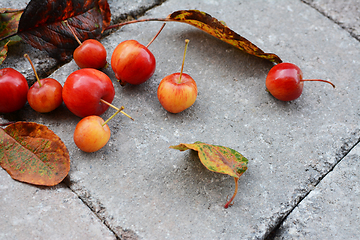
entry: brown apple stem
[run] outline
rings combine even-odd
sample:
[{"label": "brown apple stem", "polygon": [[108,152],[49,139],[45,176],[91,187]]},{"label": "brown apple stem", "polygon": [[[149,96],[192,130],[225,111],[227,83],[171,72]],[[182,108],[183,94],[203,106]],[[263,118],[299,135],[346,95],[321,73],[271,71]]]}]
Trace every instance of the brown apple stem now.
[{"label": "brown apple stem", "polygon": [[109,30],[113,28],[119,28],[126,25],[134,23],[142,22],[153,21],[175,21],[168,18],[154,18],[150,19],[141,19],[129,21],[125,22],[112,25],[107,27],[105,30]]},{"label": "brown apple stem", "polygon": [[162,27],[160,29],[157,33],[152,39],[146,46],[147,49],[155,39],[156,39],[163,29],[165,27],[166,23],[163,23]]},{"label": "brown apple stem", "polygon": [[123,105],[120,109],[116,109],[118,110],[109,118],[101,125],[104,126],[113,118],[120,112],[124,109]]},{"label": "brown apple stem", "polygon": [[67,20],[64,20],[65,23],[72,33],[76,40],[79,44],[80,45],[82,45],[82,43],[76,35],[75,31],[73,29],[70,25]]},{"label": "brown apple stem", "polygon": [[188,45],[190,40],[188,39],[186,39],[185,42],[185,46],[183,58],[182,65],[178,81],[179,85],[181,83],[181,79],[183,72],[184,65],[185,61],[186,54]]},{"label": "brown apple stem", "polygon": [[235,183],[235,191],[231,199],[225,204],[224,208],[228,208],[228,207],[233,205],[233,202],[232,202],[237,194],[238,190],[238,179],[240,178],[234,177]]},{"label": "brown apple stem", "polygon": [[335,87],[335,85],[329,81],[320,79],[304,79],[300,81],[318,81],[328,83],[333,86],[334,89]]},{"label": "brown apple stem", "polygon": [[39,78],[35,68],[33,64],[33,63],[28,55],[29,54],[24,54],[24,57],[27,58],[27,59],[31,65],[32,68],[36,78],[40,88],[41,86],[42,88],[42,85]]},{"label": "brown apple stem", "polygon": [[124,108],[125,107],[121,107],[120,111],[118,110],[120,109],[110,103],[102,99],[100,99],[101,102],[111,107],[120,112],[129,118],[134,121],[134,119],[129,115],[122,111]]}]

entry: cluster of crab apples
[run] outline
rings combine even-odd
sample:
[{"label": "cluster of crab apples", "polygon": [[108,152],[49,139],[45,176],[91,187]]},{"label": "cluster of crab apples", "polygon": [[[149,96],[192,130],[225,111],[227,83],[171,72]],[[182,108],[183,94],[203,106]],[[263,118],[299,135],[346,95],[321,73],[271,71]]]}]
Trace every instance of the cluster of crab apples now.
[{"label": "cluster of crab apples", "polygon": [[[39,79],[35,69],[28,55],[25,54],[33,69],[37,80],[30,89],[24,76],[19,72],[11,68],[0,69],[0,113],[7,113],[19,110],[28,102],[31,108],[38,112],[43,113],[51,112],[64,102],[67,108],[76,115],[82,118],[77,125],[74,132],[74,143],[82,150],[86,152],[94,152],[106,145],[111,135],[107,122],[120,112],[132,119],[129,115],[123,112],[124,107],[117,108],[111,104],[116,93],[111,79],[99,69],[107,67],[107,53],[105,48],[98,40],[90,39],[80,42],[72,28],[68,25],[74,36],[79,43],[79,47],[75,49],[73,56],[74,60],[80,69],[70,74],[67,78],[63,86],[56,80],[51,78]],[[146,47],[135,40],[127,40],[120,43],[113,52],[111,58],[111,67],[121,85],[130,84],[136,85],[141,84],[148,80],[155,73],[156,62],[155,58],[148,48],[164,27],[165,23],[160,30]],[[157,90],[157,96],[163,108],[172,113],[178,113],[192,106],[197,97],[197,86],[194,80],[187,74],[183,73],[185,57],[189,40],[185,40],[185,47],[181,71],[167,76],[161,80]],[[281,63],[274,66],[269,72],[266,79],[266,89],[276,98],[283,101],[290,101],[299,97],[302,93],[304,81],[319,81],[326,82],[335,87],[331,82],[318,79],[303,79],[301,70],[295,65],[290,63]],[[117,111],[109,119],[105,121],[100,117],[110,106]]]}]

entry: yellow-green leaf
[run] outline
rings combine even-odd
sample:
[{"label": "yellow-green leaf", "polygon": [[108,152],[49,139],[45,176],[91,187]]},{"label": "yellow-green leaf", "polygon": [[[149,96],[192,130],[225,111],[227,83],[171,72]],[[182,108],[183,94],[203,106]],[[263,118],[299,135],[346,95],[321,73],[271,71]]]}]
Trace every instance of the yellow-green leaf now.
[{"label": "yellow-green leaf", "polygon": [[207,144],[202,142],[196,142],[192,144],[188,144],[182,143],[178,145],[174,146],[170,146],[170,148],[179,150],[184,151],[190,149],[197,151],[200,160],[205,167],[210,170],[216,172],[229,175],[234,177],[235,183],[235,192],[232,198],[228,201],[224,207],[226,208],[231,205],[233,200],[237,194],[238,184],[238,180],[241,175],[247,170],[247,166],[248,160],[243,155],[236,151],[230,148],[222,146],[214,145]]}]

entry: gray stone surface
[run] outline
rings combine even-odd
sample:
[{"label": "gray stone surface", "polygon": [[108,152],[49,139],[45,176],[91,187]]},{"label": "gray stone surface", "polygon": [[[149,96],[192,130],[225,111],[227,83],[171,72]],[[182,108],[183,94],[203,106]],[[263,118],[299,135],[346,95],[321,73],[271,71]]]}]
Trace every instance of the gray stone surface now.
[{"label": "gray stone surface", "polygon": [[[72,134],[79,119],[70,113],[64,106],[49,114],[37,114],[27,106],[15,114],[1,115],[3,121],[21,119],[46,124],[64,141],[70,152],[72,164],[66,185],[79,196],[120,239],[264,239],[283,219],[359,140],[359,98],[360,44],[345,30],[308,5],[300,1],[185,1],[169,0],[147,12],[144,17],[164,17],[174,11],[182,9],[200,9],[225,22],[232,29],[257,45],[265,51],[276,53],[285,61],[297,64],[302,69],[305,78],[316,78],[329,79],[336,85],[336,90],[323,83],[305,83],[303,95],[297,100],[287,103],[277,101],[265,91],[265,77],[273,64],[244,53],[187,24],[169,22],[158,38],[149,48],[157,58],[157,68],[153,77],[140,86],[119,86],[110,67],[105,70],[115,84],[116,96],[113,103],[118,106],[124,105],[127,113],[134,117],[134,123],[122,115],[109,123],[112,133],[109,143],[101,150],[92,154],[86,154],[77,149],[72,140]],[[234,190],[234,183],[231,177],[211,172],[204,168],[193,151],[179,152],[168,147],[182,142],[189,143],[199,141],[227,146],[240,152],[249,159],[249,170],[239,179],[239,192],[232,207],[224,209],[227,195],[231,196]],[[160,80],[167,75],[180,70],[185,38],[191,39],[184,70],[193,77],[198,84],[199,94],[194,106],[179,114],[168,114],[157,101],[156,92]],[[135,39],[146,45],[162,25],[159,21],[128,25],[102,40],[109,54],[108,61],[116,45],[125,39]],[[50,75],[63,84],[69,74],[78,69],[73,60]],[[108,118],[114,112],[110,109],[101,117]]]},{"label": "gray stone surface", "polygon": [[23,239],[52,239],[56,240],[71,239],[105,239],[107,240],[116,239],[115,235],[102,223],[99,219],[66,185],[62,184],[49,188],[33,186],[15,181],[7,174],[5,170],[0,169],[0,210],[1,214],[0,221],[0,239],[8,240]]},{"label": "gray stone surface", "polygon": [[360,235],[360,231],[359,227],[360,223],[360,187],[359,189],[360,176],[359,172],[360,166],[360,147],[356,146],[335,168],[335,169],[326,176],[320,183],[295,209],[284,222],[279,229],[275,240],[286,239],[358,239]]},{"label": "gray stone surface", "polygon": [[308,3],[312,6],[317,9],[325,15],[332,19],[343,27],[347,30],[353,34],[353,36],[360,40],[360,2],[356,0],[339,1],[333,0],[302,0]]}]

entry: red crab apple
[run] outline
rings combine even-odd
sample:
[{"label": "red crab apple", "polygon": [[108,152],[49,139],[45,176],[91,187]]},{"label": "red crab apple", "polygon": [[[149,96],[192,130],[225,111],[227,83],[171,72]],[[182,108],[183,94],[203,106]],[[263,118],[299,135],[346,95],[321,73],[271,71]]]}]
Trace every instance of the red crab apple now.
[{"label": "red crab apple", "polygon": [[157,94],[159,100],[162,106],[168,111],[172,113],[178,113],[190,107],[195,101],[197,97],[197,86],[195,81],[187,74],[183,73],[183,69],[187,47],[189,40],[186,40],[185,50],[184,53],[181,71],[180,73],[174,73],[163,78],[158,87]]},{"label": "red crab apple", "polygon": [[329,81],[318,79],[303,79],[303,73],[299,67],[291,63],[281,63],[274,66],[269,72],[266,79],[266,87],[269,92],[276,98],[283,101],[289,101],[297,99],[302,94],[304,82],[307,81],[316,81],[325,82],[331,84],[335,89],[335,85]]},{"label": "red crab apple", "polygon": [[119,81],[122,86],[123,86],[127,83],[138,85],[148,80],[153,74],[155,70],[156,66],[156,61],[154,56],[148,48],[149,46],[155,39],[159,34],[165,25],[164,23],[161,28],[147,46],[142,45],[138,41],[134,40],[127,40],[122,42],[117,46],[113,52],[111,59],[111,65],[116,77]]},{"label": "red crab apple", "polygon": [[[111,136],[111,132],[107,124],[111,119],[124,109],[124,107],[118,108],[112,106],[118,110],[107,120],[105,122],[101,117],[94,115],[88,116],[82,119],[77,125],[75,129],[73,137],[74,141],[78,148],[85,152],[94,152],[99,150],[106,145]],[[133,120],[128,114],[127,116]]]},{"label": "red crab apple", "polygon": [[52,111],[61,105],[62,101],[62,86],[59,82],[52,78],[46,78],[40,80],[38,76],[34,66],[28,54],[25,54],[24,57],[28,59],[34,72],[37,82],[35,82],[29,90],[27,94],[27,99],[29,104],[31,108],[38,112],[43,113],[51,112]]},{"label": "red crab apple", "polygon": [[91,68],[100,69],[106,66],[107,62],[106,60],[107,54],[105,47],[98,41],[94,39],[88,39],[83,42],[80,41],[76,35],[76,34],[73,29],[69,24],[67,21],[65,21],[79,45],[75,50],[73,54],[73,57],[76,64],[81,68]]},{"label": "red crab apple", "polygon": [[27,100],[27,95],[29,87],[27,81],[23,75],[15,69],[11,68],[4,68],[0,70],[0,113],[9,113],[18,110],[24,106]]},{"label": "red crab apple", "polygon": [[70,74],[67,78],[64,84],[62,94],[64,103],[71,112],[80,117],[84,117],[92,115],[101,115],[108,109],[109,105],[103,102],[112,103],[115,93],[114,87],[112,82],[108,76],[104,73],[98,70],[90,68],[83,68],[85,69],[80,69]]}]

